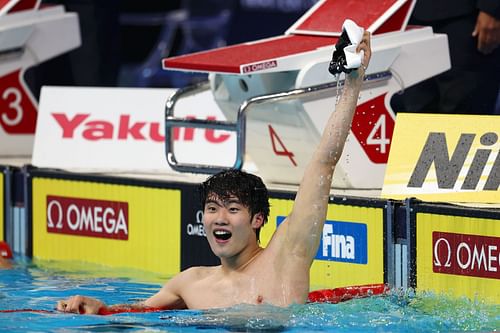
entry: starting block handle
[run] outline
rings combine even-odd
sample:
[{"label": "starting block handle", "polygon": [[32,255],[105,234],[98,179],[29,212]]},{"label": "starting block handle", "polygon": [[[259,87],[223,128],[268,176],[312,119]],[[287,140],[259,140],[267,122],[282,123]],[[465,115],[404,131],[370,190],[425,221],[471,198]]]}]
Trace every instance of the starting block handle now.
[{"label": "starting block handle", "polygon": [[184,172],[210,174],[214,174],[229,168],[224,166],[216,166],[199,164],[181,163],[177,161],[174,150],[174,144],[173,129],[176,127],[183,127],[213,129],[235,132],[237,136],[237,151],[235,160],[232,168],[237,169],[241,169],[243,165],[243,157],[245,153],[245,138],[246,132],[245,119],[238,114],[238,118],[237,122],[233,122],[216,120],[209,120],[182,118],[174,117],[174,111],[175,105],[180,98],[184,98],[211,88],[208,81],[180,89],[170,96],[166,103],[165,112],[165,146],[167,163],[174,171]]},{"label": "starting block handle", "polygon": [[[310,96],[316,94],[344,85],[344,80],[341,80],[287,91],[253,97],[246,100],[240,105],[237,116],[236,122],[181,118],[174,117],[174,110],[176,102],[182,97],[186,97],[210,89],[210,85],[208,81],[200,83],[184,88],[178,90],[170,96],[166,103],[165,112],[165,142],[166,158],[169,165],[174,171],[207,174],[214,174],[229,168],[222,166],[215,166],[199,164],[181,163],[176,160],[173,144],[174,144],[173,129],[177,127],[204,128],[214,129],[235,132],[237,137],[235,162],[231,168],[240,170],[244,163],[246,139],[246,119],[247,113],[251,106],[272,101],[290,100],[304,96]],[[375,83],[390,79],[393,75],[388,71],[384,71],[364,76],[364,83]]]}]

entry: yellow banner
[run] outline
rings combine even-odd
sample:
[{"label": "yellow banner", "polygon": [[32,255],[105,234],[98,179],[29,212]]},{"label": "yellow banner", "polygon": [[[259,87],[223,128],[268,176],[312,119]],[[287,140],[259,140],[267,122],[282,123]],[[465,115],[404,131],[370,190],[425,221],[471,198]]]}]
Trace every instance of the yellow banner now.
[{"label": "yellow banner", "polygon": [[401,199],[414,197],[427,201],[462,202],[469,203],[500,203],[500,141],[498,137],[500,133],[500,117],[493,116],[423,114],[399,113],[397,117],[382,193],[384,198]]},{"label": "yellow banner", "polygon": [[[330,204],[319,250],[311,269],[311,290],[325,288],[332,288],[366,284],[383,283],[384,279],[383,208],[378,208]],[[271,209],[268,224],[263,227],[261,236],[262,244],[266,246],[276,229],[276,225],[290,213],[294,200],[276,199],[270,199]]]},{"label": "yellow banner", "polygon": [[5,239],[4,230],[4,226],[5,220],[4,222],[5,213],[5,209],[4,205],[5,203],[5,199],[4,194],[5,196],[4,179],[4,173],[0,172],[0,241],[2,241]]},{"label": "yellow banner", "polygon": [[179,190],[164,189],[57,179],[40,178],[34,177],[33,182],[33,257],[41,259],[83,261],[117,267],[124,267],[160,273],[166,275],[172,275],[180,272],[180,253],[181,195]]},{"label": "yellow banner", "polygon": [[416,244],[417,290],[427,290],[459,297],[465,296],[473,300],[477,299],[500,304],[500,225],[498,220],[481,218],[439,215],[426,213],[416,213],[416,220],[417,231],[416,236]]}]

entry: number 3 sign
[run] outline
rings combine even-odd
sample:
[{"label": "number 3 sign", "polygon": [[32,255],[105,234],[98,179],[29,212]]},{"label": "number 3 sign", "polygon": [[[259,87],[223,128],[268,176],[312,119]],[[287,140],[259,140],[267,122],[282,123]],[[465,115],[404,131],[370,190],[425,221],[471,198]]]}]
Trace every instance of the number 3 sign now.
[{"label": "number 3 sign", "polygon": [[27,88],[20,82],[21,74],[20,70],[17,70],[6,75],[0,78],[0,124],[5,132],[12,134],[33,134],[35,131],[37,113],[36,112],[36,107],[30,96],[28,95]]}]

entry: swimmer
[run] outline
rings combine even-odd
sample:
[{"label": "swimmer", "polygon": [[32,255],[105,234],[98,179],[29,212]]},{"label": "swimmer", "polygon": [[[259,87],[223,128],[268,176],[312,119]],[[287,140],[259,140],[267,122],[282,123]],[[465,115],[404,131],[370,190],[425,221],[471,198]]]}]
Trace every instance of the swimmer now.
[{"label": "swimmer", "polygon": [[9,260],[6,259],[1,256],[0,257],[0,269],[10,269],[12,266]]},{"label": "swimmer", "polygon": [[269,206],[267,189],[259,177],[240,171],[230,170],[211,176],[201,185],[204,210],[203,223],[211,249],[220,259],[221,265],[210,267],[192,267],[181,272],[168,281],[158,292],[142,302],[128,305],[106,305],[98,299],[82,296],[74,296],[56,303],[58,311],[87,314],[96,314],[103,310],[108,312],[125,307],[131,311],[153,309],[201,309],[229,307],[238,304],[268,304],[285,307],[295,303],[302,304],[307,301],[309,290],[309,271],[318,248],[327,211],[332,178],[335,167],[341,155],[354,115],[365,70],[371,57],[370,34],[365,32],[357,48],[357,52],[364,51],[361,67],[347,74],[343,91],[336,107],[336,111],[331,114],[319,144],[306,169],[294,202],[292,211],[275,232],[267,247],[263,248],[259,243],[260,228],[267,222]]}]

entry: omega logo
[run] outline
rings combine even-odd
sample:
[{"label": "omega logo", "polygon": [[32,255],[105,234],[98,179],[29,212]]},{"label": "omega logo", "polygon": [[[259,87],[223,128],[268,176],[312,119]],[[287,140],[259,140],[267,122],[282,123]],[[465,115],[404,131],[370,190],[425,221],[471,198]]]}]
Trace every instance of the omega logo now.
[{"label": "omega logo", "polygon": [[500,238],[494,237],[464,234],[437,232],[433,232],[433,272],[439,273],[483,277],[500,279]]},{"label": "omega logo", "polygon": [[124,202],[119,202],[65,197],[47,196],[47,231],[53,233],[57,233],[88,236],[107,238],[120,239],[124,240],[128,239],[128,203]]},{"label": "omega logo", "polygon": [[203,219],[203,211],[199,209],[196,213],[196,223],[189,223],[187,226],[187,234],[191,236],[195,236],[206,237],[206,231],[204,230]]},{"label": "omega logo", "polygon": [[441,267],[441,263],[439,259],[438,250],[440,242],[444,242],[447,246],[447,258],[444,266],[446,267],[450,267],[451,265],[451,260],[450,262],[451,256],[451,248],[449,242],[444,238],[440,238],[435,242],[434,249],[434,256],[435,260],[434,261],[434,265],[438,267]]}]

